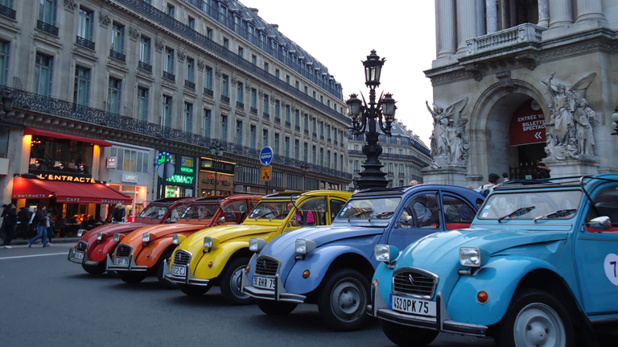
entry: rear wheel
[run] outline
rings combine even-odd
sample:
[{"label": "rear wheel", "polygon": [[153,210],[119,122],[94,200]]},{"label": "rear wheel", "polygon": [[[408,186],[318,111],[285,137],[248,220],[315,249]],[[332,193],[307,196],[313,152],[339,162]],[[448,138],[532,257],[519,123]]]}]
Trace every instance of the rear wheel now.
[{"label": "rear wheel", "polygon": [[366,307],[369,300],[369,289],[370,285],[368,279],[358,271],[353,269],[339,269],[330,275],[321,289],[318,298],[318,306],[321,317],[327,325],[336,330],[345,331],[355,330],[361,328],[367,321],[369,317],[366,312]]},{"label": "rear wheel", "polygon": [[391,341],[399,346],[408,346],[412,345],[417,346],[425,346],[429,344],[437,337],[438,333],[437,331],[404,326],[386,321],[380,321],[382,329],[385,334]]},{"label": "rear wheel", "polygon": [[183,284],[178,284],[179,289],[185,294],[191,296],[200,296],[206,293],[210,289],[212,285],[204,286],[199,286]]},{"label": "rear wheel", "polygon": [[516,295],[513,299],[505,315],[499,324],[495,337],[497,345],[510,347],[519,346],[536,346],[541,347],[548,346],[564,346],[568,347],[574,345],[574,337],[573,328],[569,314],[562,304],[557,299],[545,292],[534,289],[527,289]]},{"label": "rear wheel", "polygon": [[242,270],[245,269],[249,262],[249,258],[245,257],[241,257],[233,260],[228,263],[221,276],[220,286],[221,292],[224,298],[228,303],[236,305],[243,305],[253,303],[253,298],[248,295],[243,293],[241,289]]},{"label": "rear wheel", "polygon": [[145,279],[147,275],[146,272],[135,272],[119,271],[118,273],[121,280],[127,283],[133,284],[134,283],[138,283]]},{"label": "rear wheel", "polygon": [[103,274],[106,270],[106,263],[104,262],[100,262],[96,265],[92,265],[82,264],[83,269],[87,272],[92,275],[98,275]]},{"label": "rear wheel", "polygon": [[256,302],[258,307],[265,313],[269,315],[280,315],[287,314],[293,311],[298,305],[294,303],[273,301],[257,299]]},{"label": "rear wheel", "polygon": [[[164,277],[165,269],[165,260],[168,260],[171,256],[174,250],[175,249],[167,249],[163,254],[157,263],[157,276],[158,280],[162,287],[169,289],[179,288],[176,284],[171,282]],[[169,265],[169,261],[167,264]]]}]

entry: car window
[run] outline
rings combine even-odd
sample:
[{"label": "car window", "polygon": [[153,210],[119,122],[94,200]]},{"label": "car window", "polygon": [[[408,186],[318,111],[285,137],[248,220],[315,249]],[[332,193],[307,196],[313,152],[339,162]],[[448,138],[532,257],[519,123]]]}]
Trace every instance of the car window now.
[{"label": "car window", "polygon": [[544,219],[568,219],[574,217],[581,200],[582,194],[582,190],[573,190],[551,191],[539,190],[537,191],[526,191],[511,193],[494,193],[489,196],[478,216],[479,219],[498,219],[502,220],[515,219],[523,220]]},{"label": "car window", "polygon": [[471,207],[463,200],[457,197],[449,195],[444,195],[443,200],[445,223],[446,230],[451,230],[465,228],[469,227],[475,215],[475,210]]},{"label": "car window", "polygon": [[323,197],[318,199],[313,199],[303,202],[298,208],[293,218],[298,222],[298,225],[305,226],[322,225],[326,225],[326,213],[327,213],[325,200]]},{"label": "car window", "polygon": [[281,220],[286,218],[290,210],[291,206],[289,208],[288,205],[292,201],[268,201],[262,200],[252,211],[248,218],[253,219],[270,219]]},{"label": "car window", "polygon": [[595,208],[590,208],[586,216],[586,222],[590,222],[590,220],[596,217],[602,216],[606,216],[610,218],[612,225],[618,227],[618,187],[608,187],[603,189],[594,197],[593,202]]},{"label": "car window", "polygon": [[346,203],[346,201],[343,201],[335,199],[331,199],[330,204],[331,216],[331,220],[334,220],[337,215],[341,210]]},{"label": "car window", "polygon": [[195,204],[191,205],[184,210],[180,216],[181,219],[211,219],[215,214],[218,208],[218,204],[214,203],[208,204]]},{"label": "car window", "polygon": [[148,205],[140,214],[139,217],[144,218],[155,219],[159,219],[163,218],[163,217],[168,210],[170,208],[166,205],[156,205],[150,204],[152,205]]},{"label": "car window", "polygon": [[407,205],[400,218],[400,223],[402,227],[407,228],[416,227],[414,228],[433,229],[440,229],[440,220],[438,196],[437,193],[423,193],[415,196]]},{"label": "car window", "polygon": [[383,220],[392,218],[402,198],[398,196],[396,197],[388,197],[370,198],[350,200],[341,211],[338,216],[337,219],[341,218],[347,220]]}]

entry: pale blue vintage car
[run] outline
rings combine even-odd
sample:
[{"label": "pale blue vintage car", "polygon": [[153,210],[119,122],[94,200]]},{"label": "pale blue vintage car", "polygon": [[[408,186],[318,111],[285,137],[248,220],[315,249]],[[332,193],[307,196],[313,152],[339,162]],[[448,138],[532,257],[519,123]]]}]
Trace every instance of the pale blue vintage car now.
[{"label": "pale blue vintage car", "polygon": [[376,270],[372,284],[372,302],[368,309],[369,314],[378,318],[387,337],[397,345],[428,345],[440,332],[494,337],[497,346],[578,346],[595,342],[595,333],[600,325],[618,328],[618,228],[612,226],[612,222],[618,226],[618,174],[604,174],[590,177],[576,177],[528,182],[510,182],[495,189],[482,206],[470,228],[429,235],[400,251],[394,246],[376,245],[375,256],[381,263]]},{"label": "pale blue vintage car", "polygon": [[470,189],[454,186],[428,184],[409,187],[364,190],[353,195],[330,226],[304,228],[279,236],[268,244],[259,240],[250,240],[250,249],[258,252],[251,258],[248,275],[243,276],[242,287],[245,293],[255,298],[260,309],[267,314],[288,314],[300,303],[317,303],[322,318],[331,327],[337,330],[351,330],[360,328],[367,319],[366,308],[369,301],[370,279],[378,263],[373,257],[374,246],[379,243],[386,243],[402,247],[428,234],[469,226],[485,197]]}]

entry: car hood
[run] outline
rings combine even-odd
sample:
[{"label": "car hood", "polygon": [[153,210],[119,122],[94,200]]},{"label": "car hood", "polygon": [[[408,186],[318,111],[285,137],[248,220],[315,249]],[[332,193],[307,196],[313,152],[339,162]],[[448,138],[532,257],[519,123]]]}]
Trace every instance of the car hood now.
[{"label": "car hood", "polygon": [[144,227],[150,226],[153,224],[137,223],[114,223],[112,224],[106,224],[95,228],[89,231],[82,236],[80,240],[91,244],[96,241],[97,235],[99,232],[102,233],[103,239],[111,238],[115,233],[125,234],[129,233],[137,229]]},{"label": "car hood", "polygon": [[203,229],[205,225],[190,224],[176,223],[174,224],[169,224],[151,225],[143,227],[133,231],[122,240],[121,243],[126,244],[131,244],[133,245],[142,243],[144,233],[150,233],[150,240],[151,242],[159,238],[179,233],[194,232]]},{"label": "car hood", "polygon": [[453,264],[459,264],[459,247],[478,247],[484,254],[491,255],[511,249],[528,245],[549,243],[559,241],[566,240],[571,226],[554,227],[528,226],[518,225],[512,228],[489,229],[485,228],[473,228],[457,230],[441,233],[430,234],[407,247],[401,254],[397,263],[397,268],[410,266],[420,268],[432,272],[441,273],[440,268],[445,266],[452,269]]},{"label": "car hood", "polygon": [[180,244],[179,248],[188,250],[203,247],[203,241],[204,237],[208,236],[212,237],[222,243],[228,240],[245,236],[257,236],[275,232],[279,229],[272,226],[256,225],[248,225],[243,224],[239,225],[233,225],[219,226],[201,230],[188,237]]}]

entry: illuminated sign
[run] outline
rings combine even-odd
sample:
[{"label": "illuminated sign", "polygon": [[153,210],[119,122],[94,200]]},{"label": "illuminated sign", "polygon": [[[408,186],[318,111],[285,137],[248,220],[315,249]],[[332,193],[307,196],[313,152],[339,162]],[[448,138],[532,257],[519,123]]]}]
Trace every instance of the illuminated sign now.
[{"label": "illuminated sign", "polygon": [[118,159],[115,157],[111,157],[107,159],[107,168],[112,169],[116,169],[117,167],[116,160]]},{"label": "illuminated sign", "polygon": [[164,152],[160,152],[155,159],[155,166],[157,167],[162,164],[166,162],[172,163],[173,165],[174,161],[174,155],[170,154],[172,153]]},{"label": "illuminated sign", "polygon": [[40,174],[36,177],[43,180],[54,181],[72,182],[83,183],[96,183],[96,180],[90,177],[82,177],[66,175],[50,174]]},{"label": "illuminated sign", "polygon": [[193,176],[179,175],[174,175],[172,176],[166,180],[166,182],[179,184],[183,184],[192,185],[193,183],[194,178]]},{"label": "illuminated sign", "polygon": [[182,167],[181,166],[180,171],[184,173],[192,174],[194,173],[194,169],[191,167]]}]

